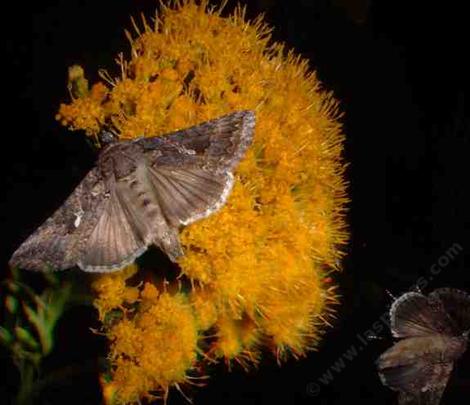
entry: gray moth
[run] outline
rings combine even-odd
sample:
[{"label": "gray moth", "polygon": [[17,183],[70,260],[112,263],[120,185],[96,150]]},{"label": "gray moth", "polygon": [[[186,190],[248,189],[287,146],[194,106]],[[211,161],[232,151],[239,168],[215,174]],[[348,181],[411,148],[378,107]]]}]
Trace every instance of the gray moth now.
[{"label": "gray moth", "polygon": [[403,405],[408,404],[439,405],[455,362],[461,357],[466,350],[470,325],[470,295],[460,290],[448,288],[439,288],[426,296],[418,292],[407,292],[395,300],[390,309],[390,325],[393,336],[401,339],[382,354],[377,361],[378,372],[383,384],[398,392],[398,404]]},{"label": "gray moth", "polygon": [[109,142],[100,152],[97,162],[60,208],[23,242],[10,258],[10,265],[32,270],[61,270],[76,266],[87,272],[109,272],[118,270],[131,263],[151,245],[157,245],[173,262],[183,254],[178,235],[180,227],[206,217],[216,211],[226,202],[234,181],[233,172],[252,142],[255,123],[255,116],[253,111],[238,111],[193,127],[158,137],[147,137],[134,140]]}]

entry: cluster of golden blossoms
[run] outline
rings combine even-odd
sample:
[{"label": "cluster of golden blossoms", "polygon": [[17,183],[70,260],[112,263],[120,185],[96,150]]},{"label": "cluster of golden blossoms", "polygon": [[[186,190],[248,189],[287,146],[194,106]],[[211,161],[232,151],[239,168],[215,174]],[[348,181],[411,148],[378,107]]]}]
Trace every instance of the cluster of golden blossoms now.
[{"label": "cluster of golden blossoms", "polygon": [[[163,283],[151,278],[135,283],[135,266],[114,274],[104,275],[93,284],[98,296],[95,302],[110,343],[110,373],[103,378],[105,397],[119,403],[126,403],[157,394],[166,395],[169,388],[180,384],[201,373],[205,362],[223,359],[229,363],[234,359],[245,365],[257,363],[263,345],[281,358],[288,353],[299,357],[315,347],[327,321],[335,295],[328,274],[340,264],[341,246],[348,239],[344,229],[345,190],[344,165],[341,159],[343,136],[338,120],[337,103],[321,86],[314,73],[308,72],[307,63],[270,40],[269,30],[261,20],[246,23],[242,9],[237,9],[230,17],[222,17],[220,10],[209,9],[205,1],[186,0],[173,7],[162,5],[156,21],[151,27],[145,20],[132,41],[130,59],[119,58],[120,76],[103,75],[104,81],[95,84],[89,89],[80,69],[71,70],[72,103],[60,107],[58,118],[64,125],[94,137],[103,129],[111,129],[122,139],[160,135],[197,124],[237,110],[253,109],[257,115],[254,143],[235,173],[237,181],[225,207],[215,214],[183,229],[181,235],[185,256],[179,261],[180,273]],[[160,266],[156,263],[152,270],[157,276]]]}]

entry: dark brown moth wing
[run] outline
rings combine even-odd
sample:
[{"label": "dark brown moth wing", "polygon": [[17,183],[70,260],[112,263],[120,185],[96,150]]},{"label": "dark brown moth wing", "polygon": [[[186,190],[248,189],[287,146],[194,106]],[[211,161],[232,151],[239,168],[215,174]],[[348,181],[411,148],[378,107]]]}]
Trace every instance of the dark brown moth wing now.
[{"label": "dark brown moth wing", "polygon": [[254,125],[254,113],[250,111],[241,111],[220,118],[185,130],[176,132],[162,137],[141,139],[136,143],[143,147],[148,164],[148,179],[153,189],[164,217],[171,226],[187,225],[195,221],[206,217],[217,210],[225,203],[233,184],[233,176],[232,171],[243,156],[252,141]]},{"label": "dark brown moth wing", "polygon": [[[252,142],[255,123],[255,113],[248,110],[232,113],[196,126],[159,137],[141,139],[137,143],[147,149],[152,157],[152,163],[156,166],[173,166],[180,163],[183,156],[185,162],[217,172],[232,171],[240,161]],[[177,151],[179,156],[174,156]]]},{"label": "dark brown moth wing", "polygon": [[441,288],[433,291],[428,297],[432,300],[439,300],[443,305],[446,312],[450,318],[453,326],[454,334],[457,336],[469,330],[470,330],[470,295],[463,291],[450,288]]},{"label": "dark brown moth wing", "polygon": [[396,337],[427,336],[427,335],[440,334],[452,335],[452,325],[440,302],[434,301],[419,293],[415,292],[409,292],[404,294],[394,301],[390,310],[391,333]]},{"label": "dark brown moth wing", "polygon": [[399,392],[399,404],[438,404],[446,386],[453,367],[453,361],[446,361],[442,356],[442,347],[435,346],[432,337],[416,337],[402,340],[383,353],[376,362],[380,378],[383,384]]},{"label": "dark brown moth wing", "polygon": [[32,234],[26,240],[15,252],[9,262],[9,265],[31,270],[60,270],[69,268],[76,264],[82,249],[83,235],[87,235],[96,223],[107,199],[103,183],[97,169],[92,169],[68,198],[63,205]]}]

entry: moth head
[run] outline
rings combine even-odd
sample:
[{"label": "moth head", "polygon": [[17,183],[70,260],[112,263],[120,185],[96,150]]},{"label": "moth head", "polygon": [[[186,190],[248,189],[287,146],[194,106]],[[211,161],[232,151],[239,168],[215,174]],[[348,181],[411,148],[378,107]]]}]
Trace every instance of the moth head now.
[{"label": "moth head", "polygon": [[118,139],[117,135],[109,131],[101,131],[99,135],[99,140],[101,145],[104,146],[115,142],[119,140]]}]

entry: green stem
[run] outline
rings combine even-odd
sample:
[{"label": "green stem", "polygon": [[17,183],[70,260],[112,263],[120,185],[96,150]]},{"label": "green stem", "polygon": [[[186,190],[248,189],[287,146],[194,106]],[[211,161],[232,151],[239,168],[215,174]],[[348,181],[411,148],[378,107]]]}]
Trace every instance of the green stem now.
[{"label": "green stem", "polygon": [[21,380],[19,389],[16,400],[16,405],[29,405],[33,403],[33,390],[36,368],[31,361],[22,361],[20,368],[20,376]]}]

